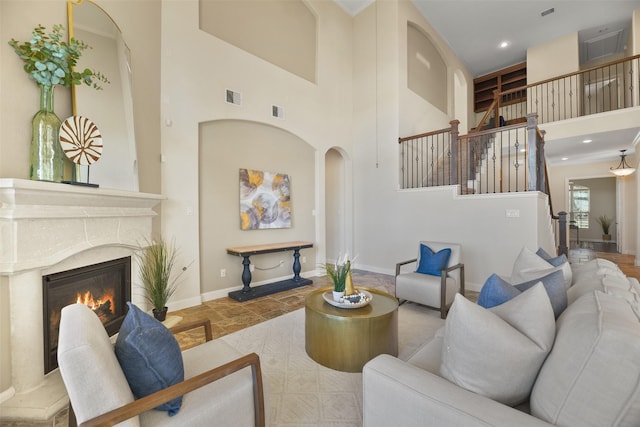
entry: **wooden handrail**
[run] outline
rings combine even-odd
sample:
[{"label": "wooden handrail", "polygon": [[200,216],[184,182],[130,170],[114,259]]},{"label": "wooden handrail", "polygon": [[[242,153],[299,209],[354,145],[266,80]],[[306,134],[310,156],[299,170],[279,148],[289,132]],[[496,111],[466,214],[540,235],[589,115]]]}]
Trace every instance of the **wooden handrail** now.
[{"label": "wooden handrail", "polygon": [[604,64],[577,71],[554,77],[533,83],[528,84],[517,88],[514,88],[500,92],[499,93],[500,96],[508,95],[514,93],[523,91],[532,87],[553,82],[559,80],[595,71],[615,65],[633,60],[634,59],[640,59],[640,55],[633,55],[635,56],[628,57],[614,61]]},{"label": "wooden handrail", "polygon": [[255,352],[247,355],[162,390],[149,395],[80,424],[80,427],[95,427],[112,426],[143,413],[171,400],[181,396],[242,369],[248,367],[252,367],[255,420],[255,425],[259,427],[265,427],[265,417],[263,383],[259,357]]},{"label": "wooden handrail", "polygon": [[498,90],[494,91],[494,98],[492,102],[488,107],[487,110],[475,128],[477,130],[482,130],[492,111],[496,110],[498,105]]},{"label": "wooden handrail", "polygon": [[411,136],[407,137],[398,138],[398,142],[399,144],[406,141],[414,139],[422,138],[435,135],[437,134],[449,132],[451,131],[451,127],[447,128],[446,128],[429,132]]},{"label": "wooden handrail", "polygon": [[[520,89],[542,84],[549,83],[553,81],[559,80],[574,76],[580,74],[588,73],[600,69],[608,67],[640,58],[640,54],[632,56],[623,58],[618,60],[595,66],[582,70],[565,74],[533,83],[527,85],[520,88]],[[508,93],[514,90],[504,91],[503,94]]]}]

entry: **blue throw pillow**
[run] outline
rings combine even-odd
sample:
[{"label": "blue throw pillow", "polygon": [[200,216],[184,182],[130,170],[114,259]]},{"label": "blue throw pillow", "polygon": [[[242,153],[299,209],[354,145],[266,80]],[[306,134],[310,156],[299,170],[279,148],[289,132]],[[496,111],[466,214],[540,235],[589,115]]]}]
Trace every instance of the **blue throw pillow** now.
[{"label": "blue throw pillow", "polygon": [[420,248],[420,258],[418,267],[416,271],[419,273],[437,276],[441,276],[441,270],[446,269],[448,265],[451,252],[451,248],[446,248],[435,253],[427,246],[421,243]]},{"label": "blue throw pillow", "polygon": [[532,287],[541,281],[549,297],[554,313],[556,320],[567,306],[568,303],[566,290],[564,286],[564,278],[561,270],[557,270],[545,276],[523,283],[512,285],[494,273],[489,277],[483,286],[479,295],[477,304],[483,307],[489,308],[500,305]]},{"label": "blue throw pillow", "polygon": [[496,274],[492,274],[485,282],[478,297],[477,304],[485,308],[490,308],[505,303],[521,293],[522,292]]},{"label": "blue throw pillow", "polygon": [[563,254],[559,255],[561,256],[553,257],[541,248],[540,247],[536,253],[536,254],[542,258],[550,264],[555,267],[557,267],[563,264],[568,261],[567,256]]},{"label": "blue throw pillow", "polygon": [[[122,324],[115,346],[115,353],[135,398],[140,398],[180,382],[184,380],[184,369],[181,350],[177,341],[168,329],[160,322],[128,301],[129,310]],[[180,409],[182,402],[181,396],[155,408],[159,410],[167,411],[170,416],[175,415]]]}]

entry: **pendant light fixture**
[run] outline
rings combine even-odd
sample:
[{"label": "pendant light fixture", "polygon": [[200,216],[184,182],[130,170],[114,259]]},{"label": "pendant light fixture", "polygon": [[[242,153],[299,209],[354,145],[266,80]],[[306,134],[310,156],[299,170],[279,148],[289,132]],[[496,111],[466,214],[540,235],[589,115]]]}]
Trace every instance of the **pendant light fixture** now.
[{"label": "pendant light fixture", "polygon": [[616,168],[611,167],[610,172],[617,176],[625,176],[635,173],[636,169],[628,165],[625,159],[627,154],[625,154],[626,150],[620,150],[621,154],[621,158],[620,162]]}]

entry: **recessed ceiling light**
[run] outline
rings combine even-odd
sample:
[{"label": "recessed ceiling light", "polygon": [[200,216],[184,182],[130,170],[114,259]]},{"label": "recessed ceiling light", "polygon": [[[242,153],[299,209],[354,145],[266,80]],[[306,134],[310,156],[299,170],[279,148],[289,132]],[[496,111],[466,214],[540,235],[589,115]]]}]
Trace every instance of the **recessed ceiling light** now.
[{"label": "recessed ceiling light", "polygon": [[562,157],[561,160],[564,161],[568,160],[568,157]]},{"label": "recessed ceiling light", "polygon": [[504,41],[500,43],[500,48],[505,48],[509,46],[509,42],[505,41]]},{"label": "recessed ceiling light", "polygon": [[590,139],[586,139],[582,141],[583,143],[587,144],[592,142],[592,140]]}]

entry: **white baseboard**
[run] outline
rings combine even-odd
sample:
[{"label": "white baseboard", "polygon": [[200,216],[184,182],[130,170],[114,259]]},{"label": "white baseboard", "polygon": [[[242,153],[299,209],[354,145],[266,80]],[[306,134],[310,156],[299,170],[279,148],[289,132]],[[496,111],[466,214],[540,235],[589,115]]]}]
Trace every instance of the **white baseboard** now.
[{"label": "white baseboard", "polygon": [[15,388],[12,386],[7,389],[1,392],[0,393],[0,403],[4,402],[15,396],[16,392],[15,393]]},{"label": "white baseboard", "polygon": [[[226,297],[228,296],[229,292],[237,291],[242,289],[244,285],[236,286],[218,290],[208,292],[201,294],[202,301],[208,301]],[[261,281],[255,282],[251,282],[250,287],[255,287],[275,282],[292,278],[292,274]],[[320,275],[320,272],[317,270],[309,270],[311,271],[302,272],[300,273],[302,277],[316,277]]]}]

